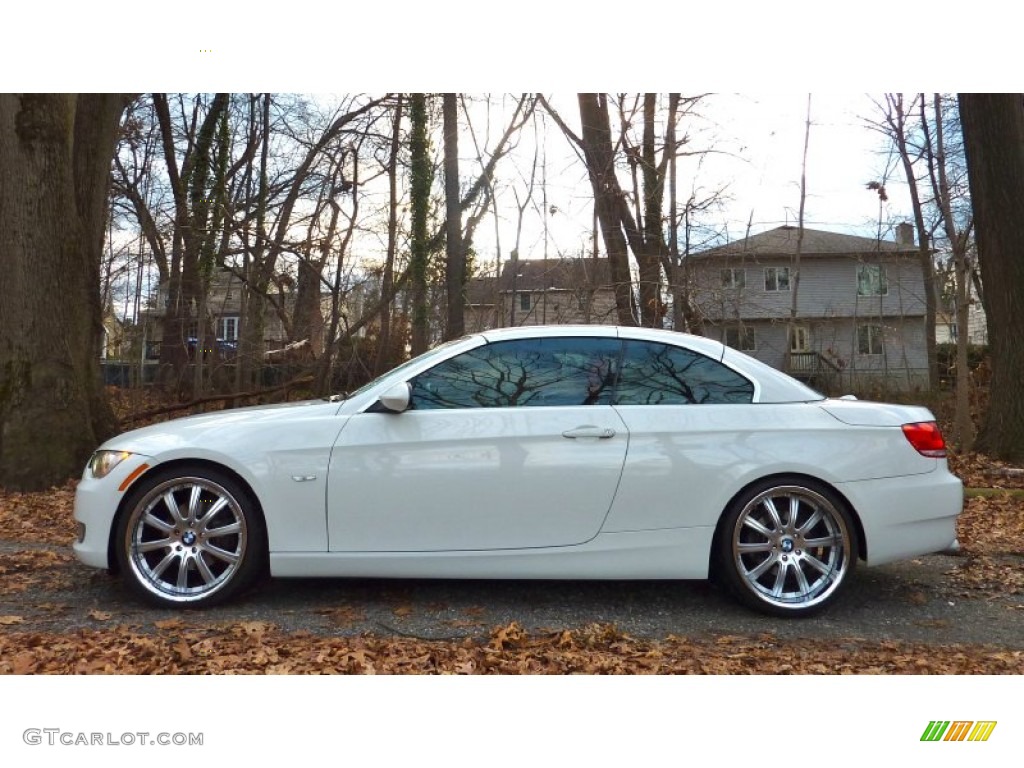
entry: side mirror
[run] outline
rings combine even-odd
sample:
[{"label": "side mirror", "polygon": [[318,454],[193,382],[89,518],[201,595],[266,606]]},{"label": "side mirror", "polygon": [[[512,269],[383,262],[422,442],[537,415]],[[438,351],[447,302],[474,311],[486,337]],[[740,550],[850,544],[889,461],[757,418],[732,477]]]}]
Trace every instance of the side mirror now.
[{"label": "side mirror", "polygon": [[411,397],[411,385],[407,382],[401,382],[394,385],[389,388],[379,396],[378,401],[383,411],[394,413],[399,413],[403,412],[409,408]]}]

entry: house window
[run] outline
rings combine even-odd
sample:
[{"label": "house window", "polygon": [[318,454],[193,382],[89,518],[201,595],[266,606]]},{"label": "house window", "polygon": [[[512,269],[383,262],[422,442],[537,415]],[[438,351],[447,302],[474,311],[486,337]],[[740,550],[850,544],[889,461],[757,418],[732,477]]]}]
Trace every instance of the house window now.
[{"label": "house window", "polygon": [[739,328],[726,328],[724,331],[724,343],[728,346],[741,351],[756,351],[756,338],[755,329],[751,327],[741,327]]},{"label": "house window", "polygon": [[883,296],[888,294],[887,278],[884,266],[880,265],[865,265],[858,266],[857,275],[857,295],[861,297],[874,296]]},{"label": "house window", "polygon": [[769,291],[773,292],[790,290],[790,267],[766,267],[764,270],[764,279],[765,291]]},{"label": "house window", "polygon": [[745,269],[739,268],[727,268],[721,270],[721,283],[723,288],[731,288],[736,289],[745,287]]},{"label": "house window", "polygon": [[864,324],[858,326],[857,332],[859,353],[863,355],[882,355],[883,347],[882,325]]},{"label": "house window", "polygon": [[219,340],[235,342],[238,338],[238,330],[239,316],[225,316],[218,319],[218,332],[217,337]]},{"label": "house window", "polygon": [[809,330],[807,326],[796,326],[792,328],[791,352],[798,353],[810,351]]},{"label": "house window", "polygon": [[520,310],[525,311],[529,311],[531,307],[531,294],[527,293],[519,293]]}]

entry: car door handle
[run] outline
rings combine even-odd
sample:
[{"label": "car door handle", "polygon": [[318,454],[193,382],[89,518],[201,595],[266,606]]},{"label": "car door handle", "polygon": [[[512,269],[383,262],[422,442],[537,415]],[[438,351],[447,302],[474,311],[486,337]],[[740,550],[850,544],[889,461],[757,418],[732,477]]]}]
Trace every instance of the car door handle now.
[{"label": "car door handle", "polygon": [[613,437],[616,434],[614,429],[610,428],[603,428],[591,425],[582,425],[562,432],[563,437],[574,439],[581,438],[597,438],[604,439]]}]

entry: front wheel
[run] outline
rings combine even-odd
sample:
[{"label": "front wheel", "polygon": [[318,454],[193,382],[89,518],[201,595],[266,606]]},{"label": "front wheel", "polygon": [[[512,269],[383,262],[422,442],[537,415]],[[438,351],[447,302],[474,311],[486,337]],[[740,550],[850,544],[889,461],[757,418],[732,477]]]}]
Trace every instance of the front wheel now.
[{"label": "front wheel", "polygon": [[237,482],[220,472],[205,468],[181,467],[162,472],[142,481],[127,502],[116,533],[117,555],[120,567],[130,586],[147,601],[163,607],[200,607],[222,601],[246,587],[258,573],[265,547],[265,532],[255,502]]},{"label": "front wheel", "polygon": [[813,614],[832,602],[855,568],[858,550],[856,529],[843,502],[826,486],[800,478],[780,478],[759,483],[748,489],[729,506],[724,520],[717,553],[722,575],[736,595],[746,604],[762,612],[779,616],[805,616]]}]

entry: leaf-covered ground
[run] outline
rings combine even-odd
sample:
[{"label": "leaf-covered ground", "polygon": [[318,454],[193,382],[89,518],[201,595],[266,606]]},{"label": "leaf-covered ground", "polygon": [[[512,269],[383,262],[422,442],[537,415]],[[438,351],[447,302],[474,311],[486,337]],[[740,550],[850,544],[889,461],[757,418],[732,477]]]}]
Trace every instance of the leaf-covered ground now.
[{"label": "leaf-covered ground", "polygon": [[[796,640],[765,632],[692,636],[633,637],[609,623],[591,623],[551,631],[525,630],[516,620],[488,628],[471,615],[466,623],[469,634],[459,638],[430,640],[381,631],[356,636],[283,629],[273,619],[227,622],[190,615],[187,622],[177,618],[146,621],[128,620],[107,606],[93,607],[87,614],[96,628],[52,629],[59,623],[39,617],[58,617],[72,609],[52,594],[75,595],[78,588],[71,575],[76,566],[68,546],[73,536],[72,509],[74,482],[39,494],[0,492],[0,543],[8,543],[0,555],[0,595],[8,598],[0,617],[0,674],[184,673],[533,674],[603,673],[650,674],[682,673],[945,674],[1024,674],[1024,650],[980,644],[930,644],[858,637]],[[963,600],[987,601],[1024,593],[1024,497],[999,490],[969,498],[958,526],[962,552],[946,576],[945,593]],[[1019,602],[1005,606],[1003,613],[1024,615]],[[396,621],[413,609],[401,604],[393,610]],[[908,582],[909,600],[916,595]]]},{"label": "leaf-covered ground", "polygon": [[970,453],[962,454],[951,451],[948,458],[951,471],[959,477],[967,488],[985,488],[999,490],[1017,490],[1024,489],[1024,468],[1014,466],[978,453]]},{"label": "leaf-covered ground", "polygon": [[958,520],[958,535],[962,550],[962,561],[949,573],[955,584],[963,587],[962,596],[993,596],[1024,593],[1024,497],[1005,494],[971,497],[966,500],[964,512]]},{"label": "leaf-covered ground", "polygon": [[[972,646],[937,646],[851,639],[844,643],[804,640],[796,646],[767,634],[752,638],[725,635],[708,642],[672,636],[660,641],[634,639],[605,624],[541,635],[527,634],[515,623],[492,630],[488,636],[451,642],[372,636],[349,638],[322,637],[302,632],[282,633],[272,624],[255,621],[199,630],[178,630],[173,621],[165,621],[151,633],[118,626],[104,631],[85,630],[66,635],[10,631],[0,631],[0,673],[116,674],[253,674],[703,674],[1024,674],[1024,651]],[[0,617],[0,623],[17,627],[19,617]]]},{"label": "leaf-covered ground", "polygon": [[72,512],[76,482],[70,482],[63,486],[55,487],[41,493],[23,493],[8,491],[0,487],[0,541],[30,542],[70,546],[74,539],[74,528]]}]

